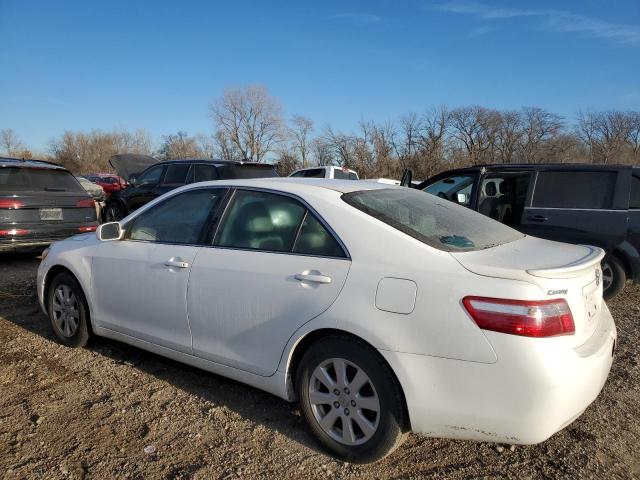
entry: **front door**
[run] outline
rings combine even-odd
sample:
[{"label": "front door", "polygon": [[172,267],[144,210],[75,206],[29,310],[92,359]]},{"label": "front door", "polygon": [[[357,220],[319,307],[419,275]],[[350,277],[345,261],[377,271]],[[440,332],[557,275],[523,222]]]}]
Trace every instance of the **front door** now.
[{"label": "front door", "polygon": [[139,213],[124,227],[126,231],[123,240],[101,243],[92,260],[93,318],[97,325],[156,344],[191,354],[191,335],[188,324],[186,298],[188,281],[194,260],[207,233],[211,214],[226,191],[222,189],[203,188],[190,190],[170,197],[158,204]]},{"label": "front door", "polygon": [[203,247],[195,259],[190,278],[188,296],[189,319],[192,331],[194,354],[212,361],[266,376],[274,373],[287,342],[297,329],[330,307],[340,292],[348,273],[350,262],[345,251],[323,222],[301,202],[289,196],[260,191],[236,190],[222,219],[212,247]]}]

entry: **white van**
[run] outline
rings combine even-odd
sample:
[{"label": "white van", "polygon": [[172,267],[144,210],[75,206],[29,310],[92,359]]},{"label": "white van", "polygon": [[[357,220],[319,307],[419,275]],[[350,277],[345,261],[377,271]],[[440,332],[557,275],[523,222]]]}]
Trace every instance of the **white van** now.
[{"label": "white van", "polygon": [[359,180],[359,177],[356,171],[344,167],[332,166],[323,166],[319,167],[314,167],[299,169],[293,172],[288,176],[292,177],[319,178],[336,179],[355,180]]}]

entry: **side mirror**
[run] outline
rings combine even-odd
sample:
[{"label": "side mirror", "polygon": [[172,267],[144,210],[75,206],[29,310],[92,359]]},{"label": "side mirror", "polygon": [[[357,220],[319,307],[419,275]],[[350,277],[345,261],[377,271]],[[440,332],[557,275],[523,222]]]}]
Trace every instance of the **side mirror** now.
[{"label": "side mirror", "polygon": [[101,241],[107,241],[120,240],[124,232],[121,227],[119,222],[110,222],[99,225],[96,230],[96,237]]},{"label": "side mirror", "polygon": [[462,205],[466,205],[468,202],[468,195],[463,193],[457,193],[456,196],[456,202]]}]

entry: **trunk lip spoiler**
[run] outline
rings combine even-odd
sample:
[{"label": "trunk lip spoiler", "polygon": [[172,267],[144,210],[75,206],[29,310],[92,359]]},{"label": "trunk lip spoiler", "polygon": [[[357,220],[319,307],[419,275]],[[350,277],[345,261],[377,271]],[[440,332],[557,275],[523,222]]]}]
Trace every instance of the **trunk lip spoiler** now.
[{"label": "trunk lip spoiler", "polygon": [[595,265],[599,264],[605,256],[605,252],[602,248],[588,245],[579,245],[589,250],[586,255],[567,264],[553,267],[530,269],[526,270],[527,273],[533,276],[545,278],[567,278],[577,276],[580,272],[589,270]]}]

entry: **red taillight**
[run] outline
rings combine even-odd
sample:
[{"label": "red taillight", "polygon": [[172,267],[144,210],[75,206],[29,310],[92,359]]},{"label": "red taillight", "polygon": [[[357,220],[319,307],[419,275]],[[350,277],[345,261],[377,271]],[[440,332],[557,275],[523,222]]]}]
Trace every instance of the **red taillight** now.
[{"label": "red taillight", "polygon": [[96,231],[97,227],[98,226],[82,226],[78,228],[79,233],[80,232],[92,232]]},{"label": "red taillight", "polygon": [[470,296],[463,299],[463,304],[470,315],[481,329],[516,335],[532,337],[548,337],[560,335],[569,335],[575,333],[575,327],[571,311],[567,302],[563,299],[532,301],[513,300]]},{"label": "red taillight", "polygon": [[76,204],[77,209],[78,208],[95,208],[95,203],[93,199],[82,199],[84,200],[79,200]]},{"label": "red taillight", "polygon": [[24,229],[11,229],[7,230],[0,230],[0,236],[16,236],[25,235],[29,233],[29,231]]},{"label": "red taillight", "polygon": [[24,205],[21,201],[12,199],[0,199],[0,208],[7,209],[17,209],[23,207]]}]

